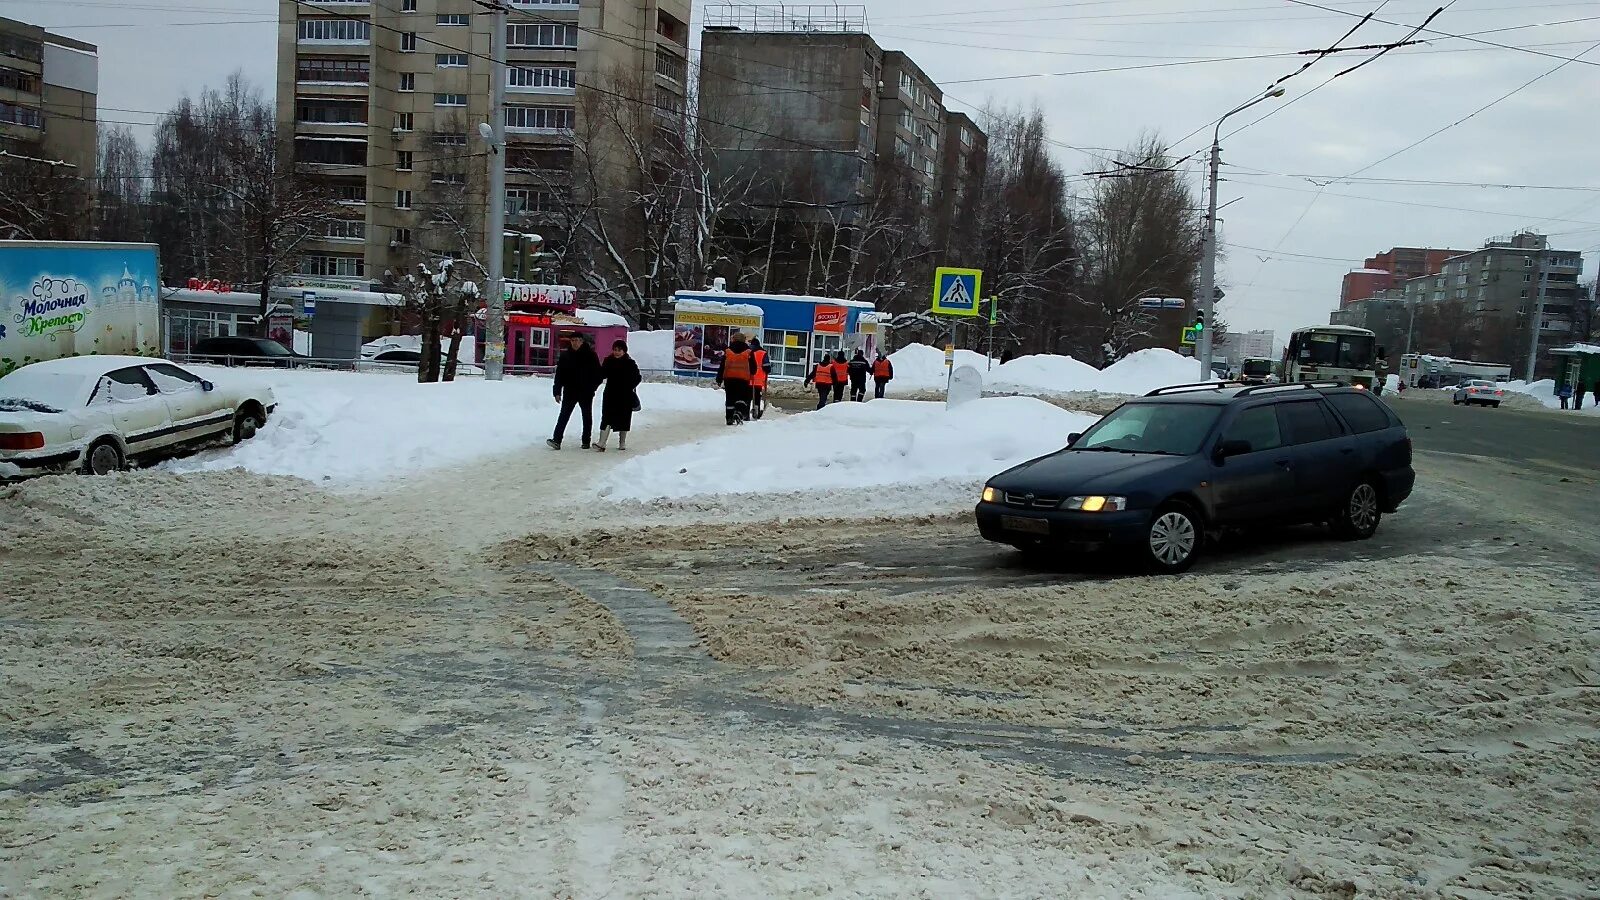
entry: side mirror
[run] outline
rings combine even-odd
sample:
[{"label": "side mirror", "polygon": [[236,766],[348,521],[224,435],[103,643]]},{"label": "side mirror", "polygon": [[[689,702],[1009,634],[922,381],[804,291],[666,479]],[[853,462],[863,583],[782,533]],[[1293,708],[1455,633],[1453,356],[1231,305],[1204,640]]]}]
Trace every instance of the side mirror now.
[{"label": "side mirror", "polygon": [[201,380],[200,385],[203,392],[212,392],[215,388],[215,384],[208,380]]},{"label": "side mirror", "polygon": [[1217,446],[1214,456],[1219,462],[1227,458],[1252,452],[1252,446],[1248,440],[1222,440]]},{"label": "side mirror", "polygon": [[1078,432],[1068,434],[1066,446],[1070,447],[1076,443],[1082,436],[1082,433]]}]

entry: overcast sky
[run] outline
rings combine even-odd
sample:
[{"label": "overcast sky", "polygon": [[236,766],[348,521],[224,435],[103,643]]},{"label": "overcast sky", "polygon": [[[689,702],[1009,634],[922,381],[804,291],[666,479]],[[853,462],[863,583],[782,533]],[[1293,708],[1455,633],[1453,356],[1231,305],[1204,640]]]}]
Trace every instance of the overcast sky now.
[{"label": "overcast sky", "polygon": [[[1459,37],[1422,34],[1428,44],[1395,50],[1362,69],[1328,82],[1329,77],[1369,55],[1341,52],[1285,82],[1286,95],[1229,119],[1223,134],[1270,112],[1271,117],[1225,140],[1222,228],[1226,257],[1218,270],[1231,327],[1287,330],[1328,320],[1343,272],[1391,245],[1473,249],[1488,238],[1531,227],[1551,234],[1555,247],[1584,252],[1587,277],[1594,276],[1600,244],[1600,0],[1360,0],[1315,0],[1320,5],[1415,26],[1439,5],[1449,6],[1429,28],[1523,49],[1494,47]],[[981,118],[984,107],[1036,103],[1047,113],[1062,165],[1075,174],[1102,168],[1105,148],[1121,148],[1151,130],[1186,155],[1210,141],[1210,122],[1305,62],[1295,51],[1328,46],[1360,19],[1283,0],[944,0],[877,0],[866,5],[872,34],[882,47],[907,51],[946,90],[946,104]],[[147,124],[185,92],[220,82],[237,67],[270,92],[275,55],[275,0],[0,0],[0,14],[46,26],[99,46],[101,119]],[[1345,43],[1354,45],[1397,40],[1410,29],[1371,21]],[[1397,183],[1388,179],[1555,187],[1560,189]],[[1153,67],[1091,74],[1083,70],[1134,66]],[[1443,132],[1410,149],[1403,148],[1441,128]],[[1460,125],[1452,124],[1505,96]]]}]

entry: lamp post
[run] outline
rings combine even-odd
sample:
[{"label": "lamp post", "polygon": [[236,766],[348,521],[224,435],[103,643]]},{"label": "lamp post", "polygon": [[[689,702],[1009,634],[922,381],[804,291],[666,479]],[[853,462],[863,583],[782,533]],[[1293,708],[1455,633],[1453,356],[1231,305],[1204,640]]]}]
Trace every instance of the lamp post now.
[{"label": "lamp post", "polygon": [[1266,100],[1281,97],[1285,92],[1282,87],[1274,88],[1227,112],[1217,121],[1209,161],[1207,218],[1203,241],[1198,306],[1203,327],[1199,335],[1196,351],[1201,366],[1200,379],[1210,379],[1213,351],[1213,328],[1215,293],[1215,268],[1217,247],[1216,220],[1218,207],[1217,200],[1220,160],[1220,130],[1223,123],[1230,117]]},{"label": "lamp post", "polygon": [[487,231],[488,293],[485,305],[485,328],[484,373],[486,380],[503,380],[506,343],[505,283],[504,272],[506,140],[504,104],[505,100],[507,40],[507,6],[502,2],[487,4],[493,12],[490,60],[490,121],[478,124],[480,136],[489,144],[488,214]]}]

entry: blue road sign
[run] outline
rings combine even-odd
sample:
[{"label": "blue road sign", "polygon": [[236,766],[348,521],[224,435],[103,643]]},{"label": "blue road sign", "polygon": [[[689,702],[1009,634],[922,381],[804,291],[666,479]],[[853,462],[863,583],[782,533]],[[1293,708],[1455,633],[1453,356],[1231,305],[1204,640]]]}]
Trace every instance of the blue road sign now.
[{"label": "blue road sign", "polygon": [[938,315],[967,316],[972,317],[980,315],[980,305],[982,270],[943,267],[936,269],[931,312]]},{"label": "blue road sign", "polygon": [[302,293],[303,309],[303,313],[306,318],[313,318],[315,314],[317,297],[316,291],[306,291]]}]

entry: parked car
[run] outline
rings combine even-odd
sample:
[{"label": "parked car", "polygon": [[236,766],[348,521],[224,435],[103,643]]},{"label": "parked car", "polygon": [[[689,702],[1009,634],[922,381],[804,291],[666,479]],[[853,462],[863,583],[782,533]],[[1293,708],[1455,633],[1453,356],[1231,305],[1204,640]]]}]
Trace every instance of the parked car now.
[{"label": "parked car", "polygon": [[235,376],[219,385],[175,363],[146,357],[86,356],[40,362],[24,366],[0,378],[0,477],[11,478],[77,469],[90,474],[103,474],[168,454],[179,447],[221,439],[239,442],[253,437],[276,408],[272,389]]},{"label": "parked car", "polygon": [[1363,390],[1328,382],[1254,386],[1214,383],[1166,387],[1117,408],[1084,433],[1071,435],[1064,449],[1011,468],[990,479],[974,512],[983,538],[1029,551],[1121,545],[1134,548],[1155,571],[1179,572],[1191,565],[1207,539],[1231,528],[1325,522],[1341,537],[1361,540],[1374,534],[1384,513],[1393,512],[1408,496],[1414,484],[1411,441],[1404,425],[1388,406]]},{"label": "parked car", "polygon": [[294,365],[295,360],[307,358],[288,349],[278,342],[270,339],[240,336],[209,337],[199,341],[190,349],[191,361],[226,365],[289,367]]},{"label": "parked car", "polygon": [[1453,396],[1453,404],[1462,404],[1471,405],[1478,404],[1498,407],[1504,398],[1505,390],[1495,382],[1477,379],[1462,382],[1455,390]]}]

